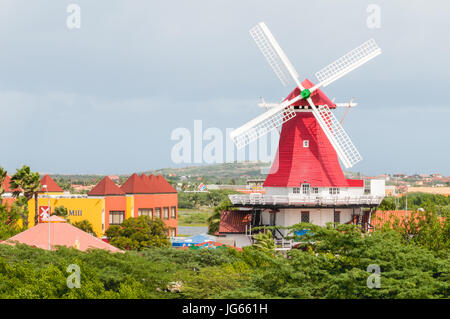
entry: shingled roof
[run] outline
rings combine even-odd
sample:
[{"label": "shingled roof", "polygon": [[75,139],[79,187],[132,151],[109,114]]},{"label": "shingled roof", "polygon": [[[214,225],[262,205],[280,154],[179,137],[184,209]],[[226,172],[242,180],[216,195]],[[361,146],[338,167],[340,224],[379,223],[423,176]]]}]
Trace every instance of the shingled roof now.
[{"label": "shingled roof", "polygon": [[122,186],[121,188],[125,193],[130,194],[143,194],[166,193],[176,193],[176,191],[161,175],[155,176],[153,175],[147,176],[144,174],[141,175],[133,174],[128,179]]},{"label": "shingled roof", "polygon": [[126,193],[119,187],[107,176],[106,176],[87,194],[90,196],[98,196],[117,195],[125,195]]},{"label": "shingled roof", "polygon": [[245,228],[251,220],[251,213],[247,211],[241,211],[231,210],[229,211],[223,211],[220,219],[219,234],[234,233],[245,233]]},{"label": "shingled roof", "polygon": [[47,189],[43,188],[42,187],[41,192],[64,192],[62,188],[48,175],[45,175],[40,181],[40,183],[43,187],[43,185],[47,185]]},{"label": "shingled roof", "polygon": [[11,177],[7,175],[6,176],[6,177],[2,185],[1,184],[1,188],[3,188],[5,192],[9,193],[13,191],[10,189],[10,185]]}]

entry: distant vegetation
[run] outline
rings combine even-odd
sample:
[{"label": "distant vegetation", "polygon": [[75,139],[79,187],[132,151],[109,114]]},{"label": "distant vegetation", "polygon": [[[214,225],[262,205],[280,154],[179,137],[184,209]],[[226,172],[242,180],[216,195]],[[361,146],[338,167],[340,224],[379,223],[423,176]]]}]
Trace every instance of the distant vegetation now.
[{"label": "distant vegetation", "polygon": [[[416,210],[420,208],[424,209],[426,211],[432,212],[442,216],[446,214],[450,213],[450,196],[448,196],[437,194],[432,194],[416,192],[407,194],[408,210]],[[400,197],[396,197],[390,196],[384,198],[384,199],[378,208],[380,210],[386,210],[405,209],[406,203],[406,196],[404,195]]]},{"label": "distant vegetation", "polygon": [[228,198],[228,195],[235,194],[240,194],[239,192],[232,190],[211,190],[207,192],[192,192],[194,193],[186,192],[178,192],[178,208],[194,209],[202,207],[214,207],[218,205],[222,201]]}]

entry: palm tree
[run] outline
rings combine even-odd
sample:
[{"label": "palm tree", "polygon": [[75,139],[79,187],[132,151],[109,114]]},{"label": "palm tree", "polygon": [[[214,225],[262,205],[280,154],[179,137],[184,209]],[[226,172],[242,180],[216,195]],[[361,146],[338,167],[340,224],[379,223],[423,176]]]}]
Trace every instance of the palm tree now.
[{"label": "palm tree", "polygon": [[[17,169],[15,174],[11,178],[10,186],[13,190],[13,197],[19,197],[23,192],[23,196],[29,201],[33,196],[35,199],[35,211],[34,222],[36,226],[39,222],[38,203],[38,194],[41,189],[39,173],[35,172],[31,172],[30,167],[23,165],[22,169]],[[28,220],[24,220],[24,225],[28,227]]]},{"label": "palm tree", "polygon": [[212,235],[219,231],[220,221],[223,209],[224,210],[230,209],[234,209],[229,207],[233,206],[231,202],[227,197],[220,202],[218,206],[215,207],[213,213],[209,216],[207,220],[208,228],[208,233]]},{"label": "palm tree", "polygon": [[[6,170],[4,170],[1,166],[0,169],[0,197],[5,191],[2,186],[6,178],[7,174]],[[1,201],[0,203],[1,205]]]},{"label": "palm tree", "polygon": [[275,245],[273,237],[272,232],[269,231],[265,233],[261,233],[254,235],[254,237],[255,243],[252,245],[258,250],[272,254],[274,254],[276,246]]}]

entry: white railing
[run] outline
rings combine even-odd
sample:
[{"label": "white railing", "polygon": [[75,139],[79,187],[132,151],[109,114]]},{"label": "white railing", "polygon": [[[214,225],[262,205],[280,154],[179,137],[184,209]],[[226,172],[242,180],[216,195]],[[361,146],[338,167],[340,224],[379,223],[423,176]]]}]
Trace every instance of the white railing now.
[{"label": "white railing", "polygon": [[376,205],[380,204],[384,197],[383,196],[361,195],[348,195],[350,196],[340,195],[321,196],[317,195],[315,196],[281,195],[265,195],[258,193],[254,193],[246,195],[228,195],[233,205],[271,205],[302,206],[322,206],[345,205]]}]

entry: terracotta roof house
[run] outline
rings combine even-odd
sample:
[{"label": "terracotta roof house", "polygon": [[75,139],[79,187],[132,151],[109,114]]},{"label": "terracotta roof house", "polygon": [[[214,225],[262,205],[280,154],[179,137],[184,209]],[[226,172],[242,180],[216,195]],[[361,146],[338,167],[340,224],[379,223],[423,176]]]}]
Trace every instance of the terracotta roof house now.
[{"label": "terracotta roof house", "polygon": [[57,193],[63,193],[64,191],[49,175],[45,175],[40,181],[40,183],[42,186],[47,185],[47,188],[42,188],[41,191],[42,192]]},{"label": "terracotta roof house", "polygon": [[221,215],[219,229],[218,233],[221,234],[231,234],[229,233],[242,234],[246,232],[246,226],[250,225],[251,217],[251,211],[228,210],[230,211],[223,211]]},{"label": "terracotta roof house", "polygon": [[51,248],[53,251],[58,246],[73,247],[85,252],[88,249],[101,249],[113,252],[121,252],[123,251],[109,244],[98,238],[91,235],[72,225],[67,223],[66,220],[58,216],[53,215],[50,219],[50,225],[49,227],[48,221],[43,222],[8,239],[2,242],[4,244],[14,244],[16,242],[48,250],[49,246],[48,236],[50,227],[50,242]]},{"label": "terracotta roof house", "polygon": [[87,194],[90,196],[104,196],[125,195],[126,193],[119,187],[107,176],[106,176]]}]

